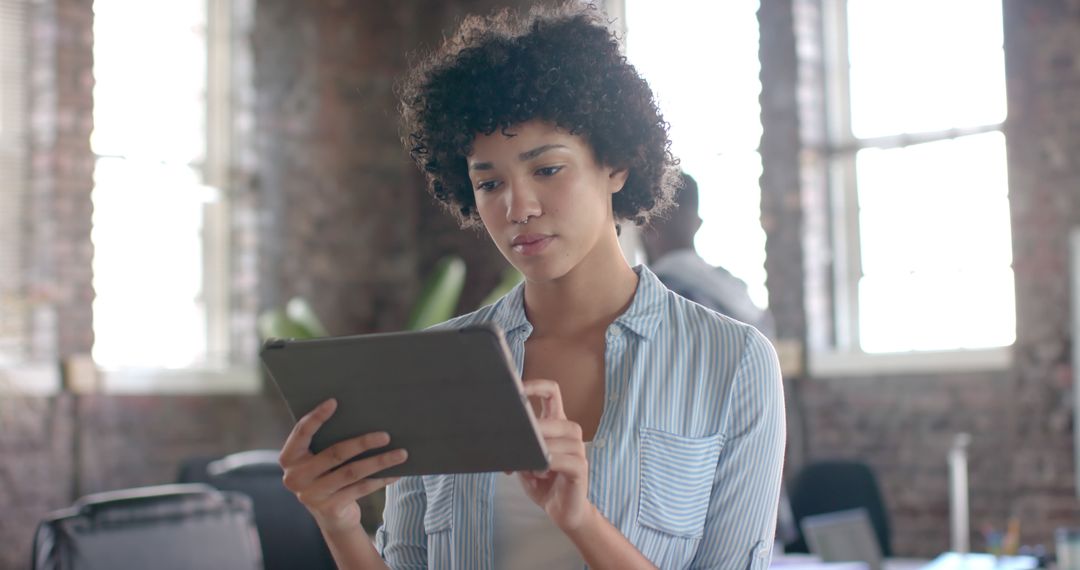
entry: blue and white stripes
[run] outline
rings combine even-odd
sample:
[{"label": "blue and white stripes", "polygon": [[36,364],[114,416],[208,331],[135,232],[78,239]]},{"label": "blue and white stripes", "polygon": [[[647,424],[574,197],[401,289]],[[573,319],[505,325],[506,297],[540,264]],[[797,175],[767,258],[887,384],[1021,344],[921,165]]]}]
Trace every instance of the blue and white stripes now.
[{"label": "blue and white stripes", "polygon": [[[760,569],[768,566],[773,540],[785,440],[783,389],[775,353],[763,335],[749,326],[727,318],[670,292],[647,268],[638,267],[640,281],[632,305],[607,330],[604,412],[589,451],[591,501],[648,558],[660,568]],[[378,533],[378,547],[391,568],[493,569],[493,473],[404,478],[388,490],[385,524]],[[442,325],[452,327],[493,320],[506,331],[507,341],[519,371],[524,361],[524,343],[533,329],[525,317],[520,286],[497,303]]]}]

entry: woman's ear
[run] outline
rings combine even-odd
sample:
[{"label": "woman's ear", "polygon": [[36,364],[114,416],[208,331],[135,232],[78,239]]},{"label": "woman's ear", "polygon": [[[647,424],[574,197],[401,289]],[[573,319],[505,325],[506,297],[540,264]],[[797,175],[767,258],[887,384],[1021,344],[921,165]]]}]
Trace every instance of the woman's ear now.
[{"label": "woman's ear", "polygon": [[612,194],[616,193],[622,190],[628,178],[629,171],[626,167],[621,169],[613,169],[609,176],[609,189]]}]

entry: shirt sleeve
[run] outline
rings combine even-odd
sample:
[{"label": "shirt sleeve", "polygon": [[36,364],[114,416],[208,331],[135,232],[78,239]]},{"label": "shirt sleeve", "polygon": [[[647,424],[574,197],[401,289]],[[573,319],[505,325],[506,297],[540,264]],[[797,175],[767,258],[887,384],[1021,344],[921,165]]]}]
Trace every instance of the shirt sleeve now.
[{"label": "shirt sleeve", "polygon": [[424,516],[426,509],[426,495],[422,478],[418,477],[404,477],[387,488],[386,503],[382,524],[376,533],[376,548],[388,566],[395,570],[404,570],[408,569],[423,570],[427,569],[427,539],[424,527]]},{"label": "shirt sleeve", "polygon": [[786,440],[786,427],[783,385],[775,350],[762,334],[747,326],[743,354],[731,385],[730,407],[727,411],[727,436],[718,460],[703,536],[691,568],[745,569],[756,570],[769,567],[773,544]]}]

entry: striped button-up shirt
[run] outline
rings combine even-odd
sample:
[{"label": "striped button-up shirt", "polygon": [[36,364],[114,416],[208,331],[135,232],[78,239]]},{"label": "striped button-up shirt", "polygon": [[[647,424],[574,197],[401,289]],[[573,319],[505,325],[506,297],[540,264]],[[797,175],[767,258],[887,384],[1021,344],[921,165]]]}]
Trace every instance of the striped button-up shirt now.
[{"label": "striped button-up shirt", "polygon": [[[768,566],[772,549],[786,433],[782,382],[775,352],[764,336],[752,327],[713,312],[670,291],[646,267],[636,267],[640,280],[632,303],[606,331],[604,408],[589,450],[589,500],[636,548],[659,568],[761,569]],[[388,489],[384,523],[377,536],[377,547],[390,568],[494,569],[493,526],[494,473],[405,477]],[[525,341],[533,330],[524,312],[522,285],[494,304],[441,325],[452,328],[491,320],[502,327],[519,374],[524,361]]]}]

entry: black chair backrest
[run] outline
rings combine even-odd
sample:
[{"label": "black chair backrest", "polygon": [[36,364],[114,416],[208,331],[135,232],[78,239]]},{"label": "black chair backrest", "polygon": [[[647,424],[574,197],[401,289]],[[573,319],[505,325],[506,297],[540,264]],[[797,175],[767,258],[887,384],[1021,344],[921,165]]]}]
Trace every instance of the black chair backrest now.
[{"label": "black chair backrest", "polygon": [[[883,555],[887,557],[892,555],[887,511],[875,475],[868,465],[855,461],[838,461],[813,462],[800,470],[791,488],[791,506],[795,519],[800,522],[807,516],[864,508],[868,513]],[[784,548],[789,552],[808,552],[806,541],[802,537]]]},{"label": "black chair backrest", "polygon": [[265,570],[283,570],[299,568],[315,570],[332,570],[336,568],[329,550],[314,519],[294,495],[284,487],[282,480],[283,472],[277,461],[278,450],[254,450],[233,454],[219,459],[195,458],[185,461],[180,467],[179,482],[202,482],[219,489],[243,493],[252,499],[256,524],[261,541]]},{"label": "black chair backrest", "polygon": [[70,508],[54,512],[41,522],[35,534],[31,564],[32,570],[92,570],[122,568],[152,568],[164,570],[187,570],[197,568],[217,568],[229,570],[258,570],[262,568],[261,552],[250,499],[239,493],[223,492],[205,485],[164,485],[106,492],[82,497]]}]

